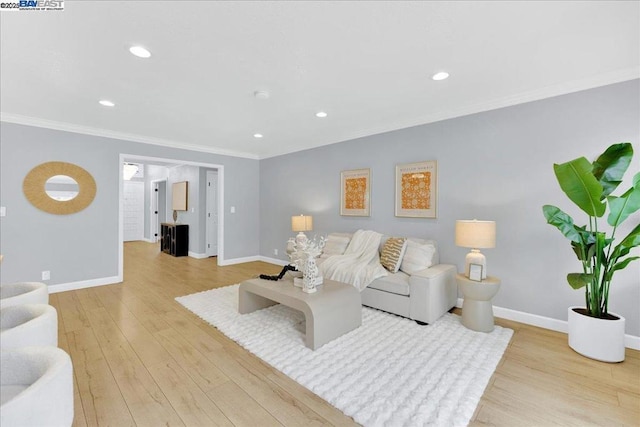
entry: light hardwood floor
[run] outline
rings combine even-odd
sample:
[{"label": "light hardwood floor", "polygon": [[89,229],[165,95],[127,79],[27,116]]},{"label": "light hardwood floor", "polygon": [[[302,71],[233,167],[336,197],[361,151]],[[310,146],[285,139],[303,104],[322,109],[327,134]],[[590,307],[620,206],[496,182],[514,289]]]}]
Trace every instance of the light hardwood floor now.
[{"label": "light hardwood floor", "polygon": [[[136,242],[125,244],[125,282],[120,284],[52,294],[49,301],[59,310],[59,345],[71,355],[74,367],[75,393],[75,426],[149,426],[172,425],[201,426],[271,426],[356,425],[353,421],[321,399],[250,354],[174,301],[175,297],[235,283],[262,273],[274,274],[281,268],[261,261],[219,268],[214,259],[175,258],[159,252],[158,245]],[[533,426],[562,425],[640,426],[640,352],[627,350],[626,361],[619,364],[600,363],[581,357],[568,348],[564,334],[498,319],[497,323],[513,329],[515,333],[472,419],[472,425]]]}]

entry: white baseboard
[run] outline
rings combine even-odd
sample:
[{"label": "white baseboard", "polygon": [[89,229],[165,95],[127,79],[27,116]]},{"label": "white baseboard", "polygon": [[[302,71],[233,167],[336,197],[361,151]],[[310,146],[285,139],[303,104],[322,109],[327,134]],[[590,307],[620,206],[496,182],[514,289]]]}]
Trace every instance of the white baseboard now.
[{"label": "white baseboard", "polygon": [[117,276],[113,276],[111,277],[99,278],[82,281],[72,282],[60,284],[52,285],[48,286],[48,291],[50,294],[55,293],[73,290],[75,290],[93,287],[119,283],[123,281],[121,277]]},{"label": "white baseboard", "polygon": [[636,350],[640,350],[640,337],[627,334],[625,334],[625,347]]},{"label": "white baseboard", "polygon": [[[567,334],[568,330],[567,321],[560,320],[537,315],[505,308],[501,307],[493,306],[494,316],[500,318],[510,320],[563,333]],[[640,350],[640,337],[627,334],[625,334],[625,347],[636,350]],[[458,298],[456,307],[461,308],[462,306],[463,298]]]},{"label": "white baseboard", "polygon": [[208,258],[210,256],[205,253],[206,254],[197,253],[190,251],[188,251],[188,256],[193,258],[200,259]]},{"label": "white baseboard", "polygon": [[259,261],[260,261],[260,257],[258,256],[252,256],[248,257],[244,257],[231,259],[218,260],[218,265],[223,266],[231,265],[250,262]]},{"label": "white baseboard", "polygon": [[234,258],[236,259],[219,260],[218,265],[223,266],[238,264],[242,263],[260,261],[277,265],[283,266],[288,264],[288,262],[284,260],[277,259],[263,256],[249,256],[251,257]]},{"label": "white baseboard", "polygon": [[288,265],[289,263],[288,261],[269,257],[261,256],[259,256],[259,261],[263,261],[264,262],[282,266]]}]

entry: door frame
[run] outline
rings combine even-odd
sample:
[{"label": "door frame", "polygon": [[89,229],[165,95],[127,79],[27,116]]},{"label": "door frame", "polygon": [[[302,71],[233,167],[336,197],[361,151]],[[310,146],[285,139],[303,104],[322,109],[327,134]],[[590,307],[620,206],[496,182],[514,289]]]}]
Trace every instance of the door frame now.
[{"label": "door frame", "polygon": [[[149,214],[151,219],[155,214],[153,210],[153,199],[159,197],[154,193],[158,193],[155,190],[158,183],[165,182],[165,206],[163,207],[166,216],[167,209],[166,190],[166,183],[169,181],[165,178],[166,179],[155,179],[150,181],[150,210]],[[159,238],[160,232],[160,217],[157,213],[156,222],[154,225],[154,221],[150,220],[149,225],[149,241],[152,243],[156,243],[161,239]],[[157,208],[160,213],[160,207],[158,204]]]},{"label": "door frame", "polygon": [[[209,221],[207,216],[208,212],[208,208],[210,200],[210,192],[208,184],[205,190],[205,241],[205,245],[208,245],[210,228]],[[216,179],[215,180],[217,185],[218,181],[218,170],[206,170],[205,176],[207,185],[209,181],[209,177],[215,175]],[[215,194],[216,204],[215,208],[219,223],[220,210],[219,207],[220,200],[218,196],[218,187],[216,184]],[[211,255],[208,247],[205,247],[205,252],[209,257],[214,256],[218,256],[218,248],[216,245],[216,255]],[[216,231],[216,241],[217,239],[217,229]]]},{"label": "door frame", "polygon": [[169,158],[136,155],[134,154],[120,153],[118,161],[119,197],[118,195],[119,214],[118,237],[118,280],[123,282],[124,262],[123,220],[123,188],[124,184],[123,173],[123,165],[125,161],[136,161],[140,163],[151,162],[163,162],[176,165],[188,165],[209,168],[218,170],[218,210],[219,214],[218,223],[218,248],[217,265],[225,265],[224,248],[224,165],[209,163],[195,162]]}]

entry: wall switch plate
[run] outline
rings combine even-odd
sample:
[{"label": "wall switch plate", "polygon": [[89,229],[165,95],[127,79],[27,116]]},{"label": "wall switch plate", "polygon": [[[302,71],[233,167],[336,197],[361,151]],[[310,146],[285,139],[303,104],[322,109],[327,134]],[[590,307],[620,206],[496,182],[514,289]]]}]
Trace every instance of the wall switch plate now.
[{"label": "wall switch plate", "polygon": [[5,217],[6,215],[6,207],[2,206],[1,208],[0,206],[0,217]]},{"label": "wall switch plate", "polygon": [[278,249],[274,249],[274,255],[278,255]]},{"label": "wall switch plate", "polygon": [[42,274],[42,280],[50,280],[50,271],[43,271]]},{"label": "wall switch plate", "polygon": [[235,210],[235,206],[231,206],[230,209],[230,213],[235,213],[236,209]]}]

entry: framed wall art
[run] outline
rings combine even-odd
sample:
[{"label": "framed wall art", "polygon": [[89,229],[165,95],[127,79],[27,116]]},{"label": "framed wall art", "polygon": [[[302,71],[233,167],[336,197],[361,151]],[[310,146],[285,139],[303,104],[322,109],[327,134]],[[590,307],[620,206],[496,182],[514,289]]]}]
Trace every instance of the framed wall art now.
[{"label": "framed wall art", "polygon": [[396,181],[395,214],[398,217],[436,218],[437,198],[437,161],[425,161],[416,163],[402,164],[396,166]]},{"label": "framed wall art", "polygon": [[364,169],[350,170],[341,172],[341,192],[340,215],[347,216],[370,216],[370,169]]},{"label": "framed wall art", "polygon": [[179,182],[173,183],[172,190],[172,209],[176,211],[184,211],[188,210],[188,181]]},{"label": "framed wall art", "polygon": [[471,263],[473,264],[469,264],[469,279],[474,281],[481,282],[482,280],[483,270],[483,266],[480,264],[475,264]]}]

